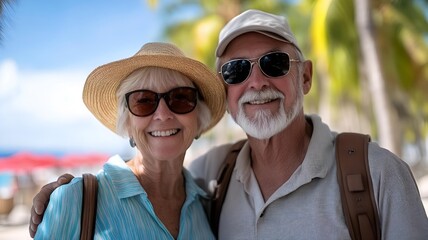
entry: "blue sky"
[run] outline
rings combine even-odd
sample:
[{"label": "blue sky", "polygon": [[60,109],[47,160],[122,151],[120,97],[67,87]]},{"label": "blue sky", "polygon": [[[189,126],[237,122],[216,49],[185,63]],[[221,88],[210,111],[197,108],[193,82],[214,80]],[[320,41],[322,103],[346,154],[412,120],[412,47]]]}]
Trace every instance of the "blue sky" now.
[{"label": "blue sky", "polygon": [[70,152],[98,152],[115,153],[129,150],[127,141],[117,136],[102,125],[88,112],[81,99],[82,87],[87,76],[96,66],[133,55],[147,41],[162,41],[164,21],[162,12],[158,9],[149,9],[146,0],[121,1],[117,0],[93,0],[89,1],[79,0],[18,0],[11,8],[7,9],[3,40],[0,46],[0,154],[18,151],[49,152],[65,153]]}]

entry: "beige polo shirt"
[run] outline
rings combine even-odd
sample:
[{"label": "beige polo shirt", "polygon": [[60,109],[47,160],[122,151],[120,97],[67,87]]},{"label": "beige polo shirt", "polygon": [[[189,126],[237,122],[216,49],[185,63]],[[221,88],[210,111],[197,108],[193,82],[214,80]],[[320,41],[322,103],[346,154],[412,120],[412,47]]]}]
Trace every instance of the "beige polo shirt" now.
[{"label": "beige polo shirt", "polygon": [[[307,153],[302,165],[298,167],[289,180],[282,185],[268,200],[264,201],[256,179],[250,165],[249,145],[245,144],[238,156],[220,218],[219,239],[350,239],[342,211],[338,182],[336,176],[335,151],[335,134],[317,115],[309,116],[314,124],[314,129]],[[369,143],[369,163],[376,200],[379,211],[383,239],[428,239],[428,221],[416,184],[409,168],[406,163],[388,151],[379,147],[376,143]],[[209,182],[214,179],[230,145],[225,145],[214,149],[192,162],[189,168],[196,180],[205,190],[209,191]]]}]

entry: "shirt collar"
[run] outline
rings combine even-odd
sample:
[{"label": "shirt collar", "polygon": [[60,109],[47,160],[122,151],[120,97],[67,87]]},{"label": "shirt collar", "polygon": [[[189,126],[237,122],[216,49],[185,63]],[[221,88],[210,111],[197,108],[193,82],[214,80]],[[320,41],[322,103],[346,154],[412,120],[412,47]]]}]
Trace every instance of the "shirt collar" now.
[{"label": "shirt collar", "polygon": [[111,182],[119,198],[124,198],[131,197],[136,195],[143,194],[148,195],[144,190],[136,177],[132,171],[125,162],[119,155],[115,155],[109,159],[103,168],[107,175],[111,177]]},{"label": "shirt collar", "polygon": [[[144,189],[132,171],[125,162],[119,155],[115,155],[109,159],[103,168],[107,175],[110,176],[112,184],[115,190],[118,194],[118,198],[126,198],[134,196],[141,194],[147,195]],[[198,187],[188,170],[183,168],[183,172],[185,180],[186,192],[187,198],[191,197],[194,199],[200,196],[204,198],[208,198],[207,193],[203,191],[200,187]]]},{"label": "shirt collar", "polygon": [[[287,190],[292,191],[316,178],[324,178],[327,174],[331,166],[334,162],[334,144],[335,134],[331,132],[328,126],[321,121],[321,118],[315,115],[309,115],[305,117],[313,123],[313,131],[309,146],[303,162],[296,170],[290,178],[285,184],[288,184]],[[249,184],[252,171],[250,160],[250,148],[247,141],[239,153],[234,171],[236,171],[236,179],[241,182],[247,187],[252,188]]]}]

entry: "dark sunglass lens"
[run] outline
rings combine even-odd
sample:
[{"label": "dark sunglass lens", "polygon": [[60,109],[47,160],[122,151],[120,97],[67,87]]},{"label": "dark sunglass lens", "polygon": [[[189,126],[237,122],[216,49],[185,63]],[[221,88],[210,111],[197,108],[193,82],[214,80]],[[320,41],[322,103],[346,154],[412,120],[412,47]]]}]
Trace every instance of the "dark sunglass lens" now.
[{"label": "dark sunglass lens", "polygon": [[236,84],[241,83],[246,80],[250,73],[251,67],[251,62],[247,60],[234,60],[224,64],[221,69],[222,76],[224,80],[227,84]]},{"label": "dark sunglass lens", "polygon": [[288,54],[279,52],[277,53],[271,53],[261,57],[259,63],[262,70],[265,74],[271,77],[277,77],[286,75],[288,73],[290,65],[290,60]]},{"label": "dark sunglass lens", "polygon": [[168,92],[168,96],[166,97],[169,99],[165,99],[170,110],[174,112],[174,113],[183,114],[191,112],[196,107],[197,101],[197,93],[196,89],[188,87],[181,87],[179,88],[175,88]]},{"label": "dark sunglass lens", "polygon": [[140,90],[142,91],[138,91],[131,93],[128,97],[128,105],[129,109],[134,115],[139,116],[147,116],[151,114],[156,110],[158,103],[157,94],[154,92],[146,90]]}]

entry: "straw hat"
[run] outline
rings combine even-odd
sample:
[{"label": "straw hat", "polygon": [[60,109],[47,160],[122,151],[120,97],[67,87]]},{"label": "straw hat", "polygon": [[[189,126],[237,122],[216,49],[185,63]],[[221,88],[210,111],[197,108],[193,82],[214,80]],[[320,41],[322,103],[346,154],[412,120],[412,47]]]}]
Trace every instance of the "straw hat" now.
[{"label": "straw hat", "polygon": [[145,44],[134,56],[103,65],[97,68],[90,73],[85,83],[83,91],[83,100],[86,106],[97,119],[108,128],[117,134],[116,129],[118,105],[116,94],[117,89],[120,83],[135,70],[144,67],[152,66],[165,68],[177,71],[185,75],[191,79],[198,88],[212,115],[211,122],[208,127],[204,132],[213,127],[223,116],[225,112],[226,100],[225,90],[222,81],[206,66],[202,63],[185,56],[182,51],[172,44],[155,42]]}]

